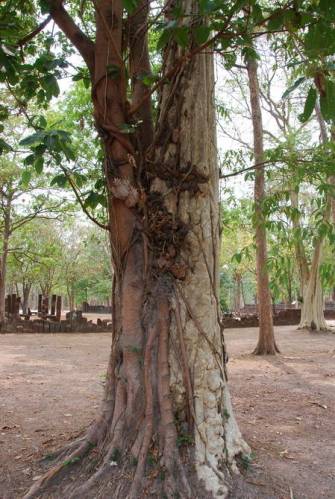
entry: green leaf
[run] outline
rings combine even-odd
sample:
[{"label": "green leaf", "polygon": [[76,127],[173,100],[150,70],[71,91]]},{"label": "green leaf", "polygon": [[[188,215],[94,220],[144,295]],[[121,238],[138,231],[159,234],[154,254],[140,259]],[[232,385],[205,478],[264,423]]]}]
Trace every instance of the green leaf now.
[{"label": "green leaf", "polygon": [[37,174],[41,174],[43,170],[44,160],[45,159],[41,156],[37,156],[34,162],[34,165],[33,165]]},{"label": "green leaf", "polygon": [[139,3],[139,0],[122,0],[123,5],[126,11],[131,14],[137,7]]},{"label": "green leaf", "polygon": [[321,112],[323,116],[326,121],[331,121],[331,120],[335,121],[335,84],[332,80],[327,79],[325,83],[325,94],[320,96],[320,106]]},{"label": "green leaf", "polygon": [[89,207],[93,209],[95,209],[100,202],[100,196],[102,196],[98,193],[93,191],[90,191],[90,192],[86,198],[85,201],[85,207]]},{"label": "green leaf", "polygon": [[154,83],[159,80],[159,75],[150,73],[141,73],[137,78],[142,81],[143,84],[147,86],[151,86]]},{"label": "green leaf", "polygon": [[33,165],[34,162],[36,158],[36,155],[35,154],[31,154],[27,156],[26,156],[23,162],[26,165]]},{"label": "green leaf", "polygon": [[46,128],[47,126],[47,122],[44,116],[42,115],[38,117],[38,125],[42,128]]},{"label": "green leaf", "polygon": [[291,93],[305,81],[307,79],[304,77],[300,77],[295,81],[293,85],[292,85],[283,93],[282,98],[282,99],[286,99],[289,95]]},{"label": "green leaf", "polygon": [[242,257],[242,253],[235,253],[232,258],[232,260],[235,260],[237,264],[241,263]]},{"label": "green leaf", "polygon": [[327,16],[335,16],[335,2],[332,0],[320,0],[319,3],[319,10]]},{"label": "green leaf", "polygon": [[331,24],[325,20],[313,24],[310,26],[304,40],[305,50],[307,54],[311,57],[317,57],[330,55],[335,52],[335,30]]},{"label": "green leaf", "polygon": [[12,149],[10,145],[5,141],[1,138],[0,139],[0,154],[4,153],[2,152],[7,152],[11,150]]},{"label": "green leaf", "polygon": [[255,23],[258,23],[263,20],[263,15],[261,7],[257,4],[255,4],[252,9],[252,16]]},{"label": "green leaf", "polygon": [[257,52],[254,48],[249,46],[244,46],[246,47],[243,47],[241,52],[242,54],[242,56],[246,62],[255,60],[259,60],[259,56]]},{"label": "green leaf", "polygon": [[42,14],[45,14],[50,12],[50,6],[48,1],[46,0],[39,0],[39,4],[41,11]]},{"label": "green leaf", "polygon": [[198,26],[194,28],[194,38],[197,44],[201,45],[207,41],[211,31],[210,27],[206,26],[202,25],[204,26]]},{"label": "green leaf", "polygon": [[57,80],[54,75],[48,74],[50,75],[45,76],[45,77],[41,82],[42,87],[46,90],[48,98],[50,98],[53,96],[57,97],[59,95],[60,91]]},{"label": "green leaf", "polygon": [[172,33],[171,29],[164,29],[161,34],[158,40],[157,45],[157,49],[158,51],[164,48],[172,37]]},{"label": "green leaf", "polygon": [[23,146],[30,146],[39,144],[43,141],[45,137],[45,133],[43,132],[37,132],[21,140],[19,144]]},{"label": "green leaf", "polygon": [[63,174],[58,174],[52,179],[50,185],[52,186],[57,185],[57,186],[62,188],[66,185],[68,181],[66,176]]},{"label": "green leaf", "polygon": [[26,187],[28,185],[31,179],[32,175],[32,171],[30,170],[24,170],[21,176],[22,185],[23,183]]},{"label": "green leaf", "polygon": [[281,9],[278,9],[272,13],[271,17],[268,22],[268,29],[271,31],[275,31],[279,30],[283,26],[285,18],[283,13]]},{"label": "green leaf", "polygon": [[176,28],[173,32],[173,35],[178,45],[179,45],[184,48],[188,47],[189,37],[189,29],[185,26],[184,26]]},{"label": "green leaf", "polygon": [[60,146],[65,155],[68,160],[73,160],[73,162],[76,158],[75,152],[74,151],[70,146],[69,144],[63,141],[59,141]]},{"label": "green leaf", "polygon": [[75,179],[76,185],[80,188],[84,185],[87,180],[87,177],[84,175],[80,173],[76,172],[74,172],[73,175]]},{"label": "green leaf", "polygon": [[316,89],[312,86],[309,90],[305,103],[303,112],[299,116],[299,120],[303,123],[304,123],[309,119],[313,112],[315,106],[317,95]]}]

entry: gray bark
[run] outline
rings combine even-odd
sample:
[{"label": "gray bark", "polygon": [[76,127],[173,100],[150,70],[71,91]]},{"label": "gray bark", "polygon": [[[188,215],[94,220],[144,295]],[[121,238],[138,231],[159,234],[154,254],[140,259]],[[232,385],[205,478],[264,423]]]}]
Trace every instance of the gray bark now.
[{"label": "gray bark", "polygon": [[[182,257],[189,269],[184,280],[178,282],[175,309],[181,317],[181,328],[185,343],[185,359],[187,363],[193,389],[195,420],[194,436],[196,469],[207,490],[216,497],[229,494],[220,463],[225,463],[235,467],[235,455],[249,450],[242,438],[233,414],[225,373],[224,358],[224,338],[220,327],[221,315],[219,301],[219,171],[217,162],[215,136],[214,79],[213,56],[203,54],[196,57],[178,79],[178,92],[171,103],[171,84],[165,85],[162,95],[158,130],[169,127],[171,133],[169,147],[156,151],[162,165],[178,164],[180,178],[189,176],[198,180],[198,192],[192,192],[191,185],[177,195],[164,180],[157,178],[152,188],[164,195],[166,206],[171,213],[180,219],[190,228]],[[177,321],[172,324],[170,352],[171,386],[176,412],[185,410],[185,385],[179,363],[176,358],[174,344],[182,348]],[[178,57],[177,53],[170,51],[170,58]],[[193,2],[187,1],[186,6],[190,7]],[[173,65],[173,59],[166,64]],[[182,99],[177,97],[182,94]]]}]

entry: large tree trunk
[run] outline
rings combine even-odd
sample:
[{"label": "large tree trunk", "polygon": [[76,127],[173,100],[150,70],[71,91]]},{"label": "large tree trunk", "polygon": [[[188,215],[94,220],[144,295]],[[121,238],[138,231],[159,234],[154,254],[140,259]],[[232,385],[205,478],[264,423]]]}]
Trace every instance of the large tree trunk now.
[{"label": "large tree trunk", "polygon": [[[75,482],[58,485],[55,490],[61,497],[106,497],[138,499],[146,489],[155,497],[206,498],[227,496],[229,470],[236,470],[235,456],[248,451],[235,421],[226,380],[224,344],[218,298],[219,226],[218,168],[216,163],[213,62],[212,55],[199,55],[193,60],[186,59],[162,89],[157,129],[149,151],[137,150],[133,141],[119,130],[127,122],[125,85],[122,65],[119,79],[106,78],[106,65],[120,65],[122,37],[122,3],[102,0],[98,3],[93,98],[96,122],[104,143],[106,155],[105,172],[109,193],[110,236],[114,268],[113,301],[113,340],[104,398],[99,416],[85,437],[71,446],[72,453],[36,483],[26,497],[36,497],[58,472],[82,458],[94,445],[97,449],[98,462],[86,481],[79,472]],[[165,54],[164,73],[168,72],[183,51],[172,42]],[[139,115],[143,121],[138,138],[151,133],[151,114],[140,106]],[[147,50],[143,30],[134,31],[139,38],[133,42],[141,45],[142,52]],[[146,90],[142,87],[134,94],[135,104],[141,101]],[[195,13],[195,2],[185,0],[184,7]],[[135,13],[131,22],[136,24],[138,20]],[[138,17],[146,9],[139,8]]]},{"label": "large tree trunk", "polygon": [[312,330],[323,331],[328,330],[327,324],[324,317],[324,303],[319,270],[320,264],[323,240],[319,240],[316,244],[313,255],[308,282],[306,287],[305,287],[301,312],[301,320],[298,329],[302,329],[306,328]]},{"label": "large tree trunk", "polygon": [[[303,300],[301,311],[301,320],[298,329],[302,329],[306,328],[312,330],[321,331],[325,331],[329,329],[324,316],[324,305],[323,292],[321,284],[320,271],[320,266],[322,253],[322,249],[324,242],[324,236],[319,236],[314,248],[311,265],[309,272],[308,280],[304,289]],[[331,199],[328,194],[326,201],[323,218],[325,222],[329,221],[331,210]]]},{"label": "large tree trunk", "polygon": [[[315,245],[310,268],[304,281],[303,296],[303,301],[301,309],[301,320],[298,329],[302,329],[306,328],[312,330],[321,331],[325,331],[329,329],[324,316],[324,305],[323,292],[321,284],[320,271],[320,267],[324,237],[320,236]],[[326,126],[318,106],[315,109],[320,128],[321,141],[325,144],[328,140]],[[328,222],[330,217],[332,204],[332,199],[328,193],[326,200],[326,205],[324,210],[323,221]],[[328,179],[332,183],[332,176]]]},{"label": "large tree trunk", "polygon": [[273,324],[271,295],[269,284],[269,277],[267,267],[267,240],[265,224],[265,218],[263,214],[263,203],[265,195],[265,182],[264,169],[262,163],[264,159],[263,132],[262,115],[260,101],[260,95],[257,71],[257,61],[254,59],[248,61],[247,66],[248,73],[254,142],[254,157],[256,166],[255,171],[254,199],[255,205],[255,211],[254,215],[255,225],[256,257],[257,287],[258,300],[259,334],[258,343],[253,353],[260,355],[265,354],[274,354],[279,351],[275,341]]}]

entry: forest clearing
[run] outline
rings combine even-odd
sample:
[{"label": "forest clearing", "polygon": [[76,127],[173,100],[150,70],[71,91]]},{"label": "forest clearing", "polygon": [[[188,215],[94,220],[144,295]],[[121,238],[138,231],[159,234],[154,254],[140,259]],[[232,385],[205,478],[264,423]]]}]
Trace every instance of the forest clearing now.
[{"label": "forest clearing", "polygon": [[335,498],[334,410],[335,310],[335,1],[323,0],[7,0],[0,7],[0,499],[258,499]]},{"label": "forest clearing", "polygon": [[[257,329],[232,329],[225,332],[229,353],[229,376],[234,406],[239,425],[253,452],[251,461],[242,472],[246,482],[234,496],[239,499],[256,498],[290,499],[290,488],[296,499],[333,498],[335,483],[334,450],[332,438],[335,409],[334,379],[335,375],[335,337],[331,336],[310,334],[306,343],[303,333],[290,326],[276,328],[276,333],[285,354],[279,358],[251,356],[250,352],[257,336]],[[0,496],[5,499],[21,496],[33,478],[43,473],[44,467],[39,465],[40,460],[81,433],[94,418],[100,401],[111,335],[100,333],[97,339],[93,334],[80,335],[8,336],[0,337],[1,353],[0,399],[1,403],[0,461],[4,469],[0,479]]]}]

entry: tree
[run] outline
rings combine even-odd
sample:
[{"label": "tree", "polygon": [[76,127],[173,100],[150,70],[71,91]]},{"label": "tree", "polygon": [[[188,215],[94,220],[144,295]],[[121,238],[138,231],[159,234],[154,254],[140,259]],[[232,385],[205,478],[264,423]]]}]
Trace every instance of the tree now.
[{"label": "tree", "polygon": [[20,230],[27,224],[37,218],[48,218],[57,217],[57,210],[61,210],[61,206],[58,201],[54,202],[50,197],[47,191],[43,193],[43,183],[40,179],[27,185],[22,179],[22,175],[23,169],[13,160],[4,155],[0,159],[1,166],[0,181],[0,232],[2,236],[0,279],[0,323],[4,322],[5,318],[5,295],[6,285],[7,263],[8,255],[14,249],[10,247],[10,241],[13,234]]},{"label": "tree", "polygon": [[260,102],[260,95],[257,71],[257,61],[255,55],[247,61],[250,95],[250,102],[252,118],[254,142],[255,176],[254,198],[255,204],[254,218],[255,222],[256,261],[257,279],[258,312],[259,320],[259,334],[258,343],[254,351],[256,355],[270,354],[272,355],[279,351],[275,341],[272,314],[272,307],[268,271],[267,242],[264,211],[263,205],[265,194],[265,178],[263,164],[265,159],[264,155],[263,134],[262,114]]},{"label": "tree", "polygon": [[[150,485],[159,494],[192,496],[190,481],[180,457],[178,444],[194,442],[194,457],[190,457],[196,468],[196,476],[207,492],[224,495],[226,491],[223,469],[235,460],[236,455],[247,450],[236,425],[229,398],[224,365],[224,350],[218,298],[218,243],[219,239],[218,194],[218,172],[215,154],[215,139],[213,59],[210,55],[194,55],[191,62],[186,56],[187,50],[171,39],[165,52],[162,73],[168,76],[168,85],[163,79],[157,125],[153,136],[150,98],[141,74],[150,74],[146,31],[139,29],[146,23],[147,6],[144,2],[128,19],[129,39],[129,74],[132,80],[132,100],[130,111],[126,101],[125,65],[122,57],[123,41],[122,3],[103,0],[95,4],[96,34],[94,43],[81,31],[59,1],[45,2],[53,19],[83,56],[91,76],[95,121],[104,149],[104,172],[108,193],[109,224],[114,271],[113,317],[114,335],[101,414],[84,439],[74,443],[69,457],[35,484],[26,497],[37,495],[52,476],[69,462],[77,461],[94,445],[103,453],[100,466],[87,482],[71,484],[77,494],[93,494],[97,486],[106,487],[112,478],[118,479],[119,495],[135,498],[148,483],[144,473],[149,452],[164,478]],[[131,484],[119,477],[119,470],[130,470],[134,458],[136,463]],[[196,13],[197,6],[188,0],[180,6]],[[127,132],[135,127],[137,142]],[[170,347],[178,344],[179,356]],[[111,461],[118,465],[111,469]]]},{"label": "tree", "polygon": [[[325,240],[328,231],[323,230],[316,239],[313,251],[311,264],[309,270],[304,264],[305,274],[303,292],[303,299],[299,329],[307,328],[312,330],[323,331],[327,331],[328,327],[324,315],[324,303],[322,286],[320,274],[320,268],[323,248]],[[321,227],[327,227],[331,219],[332,197],[332,192],[326,192],[321,221]],[[320,127],[320,135],[322,143],[326,144],[328,140],[326,126],[318,106],[315,108]],[[328,180],[332,185],[333,175]],[[305,261],[304,253],[303,256],[303,261]]]},{"label": "tree", "polygon": [[[253,235],[253,230],[251,221],[252,215],[252,203],[247,199],[236,200],[235,196],[224,196],[224,201],[221,208],[221,245],[220,260],[221,268],[232,281],[231,287],[225,279],[221,293],[224,298],[227,305],[229,304],[236,314],[240,314],[242,306],[242,302],[245,302],[245,295],[246,287],[243,278],[248,278],[252,277],[252,285],[254,280],[253,275],[255,272],[255,265]],[[233,299],[229,301],[228,292],[233,287]],[[248,294],[254,295],[254,289],[248,289]]]},{"label": "tree", "polygon": [[[101,139],[103,154],[102,176],[106,187],[111,245],[114,268],[113,307],[114,336],[101,414],[84,438],[72,444],[69,457],[36,482],[27,497],[37,496],[57,473],[80,459],[95,445],[102,457],[97,470],[87,482],[80,483],[80,474],[65,494],[94,496],[97,487],[106,489],[111,480],[115,480],[115,496],[132,498],[139,497],[150,479],[145,473],[147,457],[149,453],[162,480],[152,480],[151,490],[158,495],[192,497],[189,475],[192,469],[182,465],[177,444],[194,442],[194,449],[187,445],[185,451],[205,489],[204,495],[226,495],[225,470],[246,447],[238,431],[230,405],[224,366],[224,350],[218,297],[218,170],[216,166],[213,100],[213,62],[209,47],[214,47],[220,54],[241,45],[249,47],[255,32],[264,29],[271,31],[305,28],[301,15],[295,16],[296,3],[277,8],[258,5],[244,21],[240,11],[244,2],[196,2],[185,0],[176,6],[164,5],[158,49],[165,47],[161,75],[151,75],[149,63],[147,33],[152,21],[148,16],[148,2],[125,1],[127,16],[120,1],[70,2],[71,16],[60,0],[42,0],[41,5],[44,13],[55,22],[66,37],[65,48],[72,44],[82,55],[91,84],[95,123]],[[57,164],[75,159],[69,145],[69,135],[60,130],[49,130],[41,122],[34,134],[20,143],[30,147],[35,158],[50,153]],[[59,65],[48,49],[45,59],[53,71],[44,68],[43,89],[36,85],[36,94],[43,102],[59,92],[56,69]],[[22,93],[22,86],[14,74],[27,69],[15,53],[4,59],[12,64],[7,72]],[[154,130],[150,98],[155,91],[157,123]],[[44,39],[39,25],[26,39],[32,40],[37,32],[41,43]],[[124,478],[125,471],[133,476],[131,486]],[[38,63],[34,61],[30,63],[31,74]],[[308,10],[304,2],[298,2],[299,8]],[[76,187],[74,180],[64,173],[68,181]],[[42,47],[37,43],[33,55]],[[7,14],[14,15],[7,6]]]}]

